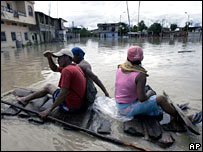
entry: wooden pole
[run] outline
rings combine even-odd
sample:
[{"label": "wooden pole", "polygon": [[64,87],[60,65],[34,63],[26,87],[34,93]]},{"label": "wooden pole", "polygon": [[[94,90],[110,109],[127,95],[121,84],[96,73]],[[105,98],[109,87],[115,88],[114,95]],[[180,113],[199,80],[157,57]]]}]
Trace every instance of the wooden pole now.
[{"label": "wooden pole", "polygon": [[[77,130],[85,132],[89,134],[97,137],[104,140],[109,141],[111,142],[119,145],[123,145],[135,148],[140,150],[147,151],[151,151],[150,149],[144,148],[140,146],[130,143],[123,141],[113,138],[101,135],[95,132],[91,131],[88,129],[82,128],[77,126],[63,121],[58,119],[51,116],[47,116],[47,119],[49,119],[60,123],[74,129],[78,129]],[[6,101],[1,100],[1,104],[2,103],[13,106],[14,107],[18,108],[24,111],[33,113],[37,115],[38,117],[39,115],[40,117],[39,112],[38,112],[31,110],[18,106]]]},{"label": "wooden pole", "polygon": [[138,31],[138,38],[139,36],[139,19],[140,7],[140,2],[139,0],[138,13],[138,28],[137,33]]},{"label": "wooden pole", "polygon": [[128,17],[129,27],[129,31],[130,29],[130,19],[128,6],[128,2],[126,0],[127,9]]}]

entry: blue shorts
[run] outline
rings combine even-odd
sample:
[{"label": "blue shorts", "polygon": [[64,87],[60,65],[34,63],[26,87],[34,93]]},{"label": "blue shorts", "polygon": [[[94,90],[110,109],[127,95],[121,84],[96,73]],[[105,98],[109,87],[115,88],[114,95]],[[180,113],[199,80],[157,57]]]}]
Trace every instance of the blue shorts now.
[{"label": "blue shorts", "polygon": [[[66,102],[64,100],[59,106],[65,110],[66,111],[70,111],[70,109],[66,106]],[[53,97],[53,104],[55,101],[57,96],[60,92],[60,89],[58,89],[54,92]]]},{"label": "blue shorts", "polygon": [[136,115],[146,115],[155,116],[162,115],[163,113],[163,112],[162,108],[158,105],[157,104],[156,99],[156,95],[154,95],[150,97],[147,101],[141,102],[138,100],[135,101],[131,103],[123,103],[121,104],[116,102],[117,108],[118,106],[119,112],[120,114],[128,117],[132,117]]}]

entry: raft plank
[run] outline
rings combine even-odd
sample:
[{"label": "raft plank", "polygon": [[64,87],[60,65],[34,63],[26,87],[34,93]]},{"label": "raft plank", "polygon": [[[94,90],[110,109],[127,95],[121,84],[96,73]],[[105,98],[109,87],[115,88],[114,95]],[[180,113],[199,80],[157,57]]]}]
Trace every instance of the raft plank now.
[{"label": "raft plank", "polygon": [[102,115],[97,112],[93,110],[91,110],[91,114],[88,121],[86,126],[88,127],[86,128],[92,131],[97,132],[101,134],[110,134],[111,132],[111,125],[108,119],[104,118]]},{"label": "raft plank", "polygon": [[157,119],[156,119],[152,117],[152,118],[147,117],[144,119],[144,123],[146,127],[147,132],[150,138],[154,139],[152,140],[156,140],[160,138],[161,138],[162,134],[162,129]]},{"label": "raft plank", "polygon": [[176,119],[173,119],[173,121],[172,119],[170,123],[161,125],[163,129],[163,130],[167,131],[178,132],[186,132],[187,130],[183,123],[181,123],[174,120]]},{"label": "raft plank", "polygon": [[[9,106],[6,110],[1,113],[1,115],[7,115],[14,116],[20,113],[21,111],[21,110],[12,106]],[[13,104],[18,106],[23,107],[18,101],[13,101]]]},{"label": "raft plank", "polygon": [[[49,98],[46,94],[46,96],[32,100],[24,107],[29,110],[33,110],[39,112],[40,112],[40,107],[42,107],[45,103],[46,102],[47,102]],[[29,118],[29,117],[34,115],[34,114],[27,112],[21,111],[18,115],[19,117],[24,118]]]},{"label": "raft plank", "polygon": [[98,133],[103,134],[110,134],[111,132],[111,125],[109,120],[105,118],[101,117],[100,118],[100,124],[97,130]]},{"label": "raft plank", "polygon": [[166,132],[162,130],[163,132],[162,133],[162,137],[157,141],[159,142],[157,142],[160,147],[165,148],[169,147],[173,144],[175,140],[169,132]]},{"label": "raft plank", "polygon": [[[12,93],[13,95],[22,97],[25,96],[26,96],[32,93],[34,91],[27,89],[21,88],[17,88],[13,90]],[[11,106],[3,112],[0,114],[5,115],[9,115],[14,116],[20,113],[21,111],[21,110],[16,108],[12,106]],[[17,101],[13,101],[13,102],[15,105],[23,107],[22,104],[21,104]]]},{"label": "raft plank", "polygon": [[140,118],[135,118],[129,121],[124,122],[123,124],[123,128],[124,132],[135,136],[142,136],[142,138],[145,134],[144,133],[143,123]]},{"label": "raft plank", "polygon": [[184,122],[188,129],[193,133],[197,135],[200,135],[198,127],[192,124],[192,123],[188,118],[176,104],[172,103],[171,104],[176,110],[179,115]]}]

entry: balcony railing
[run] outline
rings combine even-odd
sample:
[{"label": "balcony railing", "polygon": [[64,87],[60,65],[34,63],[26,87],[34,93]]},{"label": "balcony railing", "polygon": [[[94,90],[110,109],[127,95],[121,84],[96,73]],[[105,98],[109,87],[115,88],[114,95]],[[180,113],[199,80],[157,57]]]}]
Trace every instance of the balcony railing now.
[{"label": "balcony railing", "polygon": [[16,16],[16,12],[19,16],[23,16],[26,17],[26,14],[24,12],[18,11],[11,9],[10,9],[6,7],[1,5],[1,11],[5,11],[11,13],[15,13]]}]

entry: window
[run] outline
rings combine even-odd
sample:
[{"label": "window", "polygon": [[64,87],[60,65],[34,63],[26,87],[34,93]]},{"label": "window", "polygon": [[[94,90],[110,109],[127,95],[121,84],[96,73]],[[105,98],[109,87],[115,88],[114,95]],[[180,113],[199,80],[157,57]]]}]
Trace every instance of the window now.
[{"label": "window", "polygon": [[7,8],[10,9],[11,9],[11,7],[9,3],[7,3]]},{"label": "window", "polygon": [[16,36],[15,32],[11,32],[11,36],[13,41],[17,40],[16,39]]},{"label": "window", "polygon": [[1,21],[1,24],[4,24],[4,21]]},{"label": "window", "polygon": [[10,3],[7,3],[8,12],[12,12],[12,7]]},{"label": "window", "polygon": [[28,12],[30,16],[33,16],[33,10],[31,6],[28,6]]},{"label": "window", "polygon": [[24,24],[23,27],[27,27],[28,26]]},{"label": "window", "polygon": [[28,33],[26,32],[24,33],[25,39],[26,40],[28,40]]},{"label": "window", "polygon": [[17,26],[17,23],[13,23],[11,24]]},{"label": "window", "polygon": [[6,41],[6,36],[5,32],[1,32],[1,41]]}]

